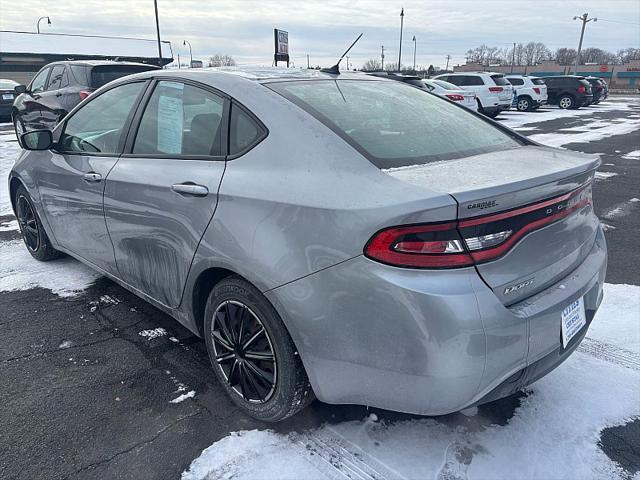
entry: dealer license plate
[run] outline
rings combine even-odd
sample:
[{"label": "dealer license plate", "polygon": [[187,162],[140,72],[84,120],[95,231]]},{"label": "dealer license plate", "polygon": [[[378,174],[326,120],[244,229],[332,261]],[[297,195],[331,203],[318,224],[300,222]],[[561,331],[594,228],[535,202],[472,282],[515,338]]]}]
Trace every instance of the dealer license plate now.
[{"label": "dealer license plate", "polygon": [[586,319],[583,296],[573,302],[562,311],[561,318],[561,322],[562,340],[563,348],[567,346],[571,340],[586,324]]},{"label": "dealer license plate", "polygon": [[13,94],[9,93],[10,94],[2,94],[2,99],[5,100],[13,100],[14,97]]}]

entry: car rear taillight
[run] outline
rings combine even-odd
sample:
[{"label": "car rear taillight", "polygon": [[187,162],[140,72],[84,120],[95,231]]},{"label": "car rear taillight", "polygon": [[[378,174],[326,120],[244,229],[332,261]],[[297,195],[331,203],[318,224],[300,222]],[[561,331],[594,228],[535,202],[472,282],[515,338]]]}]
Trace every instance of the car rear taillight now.
[{"label": "car rear taillight", "polygon": [[445,94],[447,98],[448,98],[453,101],[459,102],[460,101],[464,101],[464,96],[459,94]]},{"label": "car rear taillight", "polygon": [[452,268],[474,265],[471,257],[466,251],[456,227],[457,222],[440,223],[392,227],[380,231],[371,238],[365,247],[364,252],[367,257],[389,265],[416,268]]},{"label": "car rear taillight", "polygon": [[581,94],[586,92],[586,90],[585,86],[582,86],[582,85],[577,88],[577,92]]},{"label": "car rear taillight", "polygon": [[533,89],[536,94],[540,94],[541,92],[539,87],[533,87]]},{"label": "car rear taillight", "polygon": [[497,92],[501,92],[503,91],[503,87],[489,87],[489,91],[492,92],[496,93]]},{"label": "car rear taillight", "polygon": [[459,268],[492,261],[504,255],[529,233],[556,222],[592,203],[592,189],[590,182],[567,194],[504,212],[451,222],[391,227],[381,230],[372,237],[365,247],[364,252],[367,257],[392,266],[416,268]]},{"label": "car rear taillight", "polygon": [[80,100],[84,100],[86,98],[91,95],[92,92],[87,90],[82,90],[79,92]]}]

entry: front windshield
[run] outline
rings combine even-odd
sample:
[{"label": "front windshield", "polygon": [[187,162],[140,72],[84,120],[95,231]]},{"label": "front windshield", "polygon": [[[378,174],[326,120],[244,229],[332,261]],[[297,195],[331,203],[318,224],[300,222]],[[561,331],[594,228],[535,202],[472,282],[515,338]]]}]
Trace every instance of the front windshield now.
[{"label": "front windshield", "polygon": [[346,80],[320,80],[316,81],[275,82],[267,85],[321,121],[349,143],[379,168],[390,168],[420,164],[513,148],[522,145],[518,140],[468,111],[427,92],[399,82]]}]

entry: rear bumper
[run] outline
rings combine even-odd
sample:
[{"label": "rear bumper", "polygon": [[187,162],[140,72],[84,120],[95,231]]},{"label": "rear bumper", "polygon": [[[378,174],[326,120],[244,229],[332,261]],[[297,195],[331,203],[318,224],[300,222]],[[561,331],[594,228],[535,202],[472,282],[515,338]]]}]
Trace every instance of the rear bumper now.
[{"label": "rear bumper", "polygon": [[1,104],[0,102],[0,116],[10,116],[11,114],[13,104],[11,103]]},{"label": "rear bumper", "polygon": [[[560,321],[561,311],[574,300],[584,295],[586,309],[592,318],[601,301],[606,264],[606,247],[603,234],[600,228],[595,243],[588,257],[566,278],[523,302],[509,307],[503,305],[472,268],[443,271],[425,271],[388,267],[361,256],[265,293],[283,318],[297,346],[317,397],[327,403],[354,403],[416,414],[433,415],[449,413],[511,393],[512,389],[501,384],[520,388],[556,367],[566,358],[581,339],[577,338],[560,354],[553,356],[561,347]],[[577,336],[584,337],[586,328]]]}]

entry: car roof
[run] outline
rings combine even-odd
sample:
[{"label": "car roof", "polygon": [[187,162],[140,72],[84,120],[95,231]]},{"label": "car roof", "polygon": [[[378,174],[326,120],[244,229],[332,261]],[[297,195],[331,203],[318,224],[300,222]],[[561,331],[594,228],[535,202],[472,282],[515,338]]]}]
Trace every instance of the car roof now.
[{"label": "car roof", "polygon": [[466,72],[457,72],[446,74],[441,74],[444,75],[491,75],[489,76],[496,75],[505,75],[504,73],[498,72],[473,71],[470,71]]},{"label": "car roof", "polygon": [[92,66],[113,66],[117,65],[119,66],[123,65],[130,66],[141,66],[159,69],[157,66],[143,63],[135,62],[118,61],[108,60],[66,60],[62,61],[51,62],[45,66],[51,66],[55,65],[64,64]]}]

